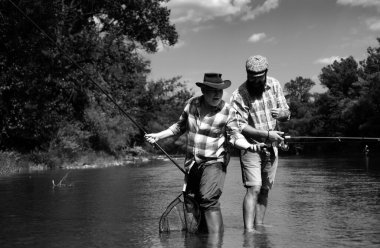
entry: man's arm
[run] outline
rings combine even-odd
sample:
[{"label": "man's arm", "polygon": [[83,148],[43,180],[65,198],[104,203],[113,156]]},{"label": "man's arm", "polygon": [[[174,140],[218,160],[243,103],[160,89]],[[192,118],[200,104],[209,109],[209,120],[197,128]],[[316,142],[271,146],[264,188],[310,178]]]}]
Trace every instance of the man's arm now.
[{"label": "man's arm", "polygon": [[281,86],[279,82],[277,81],[276,80],[274,88],[275,87],[277,88],[276,92],[277,92],[276,96],[277,100],[277,108],[272,109],[271,112],[272,117],[281,122],[284,122],[289,120],[291,114],[289,110],[289,106],[288,105]]},{"label": "man's arm", "polygon": [[158,133],[156,133],[146,134],[145,137],[148,142],[152,144],[160,140],[174,135],[174,134],[171,129],[167,129],[162,131]]},{"label": "man's arm", "polygon": [[239,138],[241,139],[237,139],[234,144],[234,147],[240,149],[240,150],[244,150],[254,152],[261,150],[261,148],[266,146],[265,143],[261,143],[253,144],[249,143],[245,138]]},{"label": "man's arm", "polygon": [[280,136],[284,134],[284,132],[278,131],[271,131],[259,130],[249,125],[247,125],[243,128],[242,133],[243,135],[247,137],[249,137],[253,139],[264,139],[267,141],[272,142],[276,141],[280,142],[284,140],[284,138]]},{"label": "man's arm", "polygon": [[[228,139],[230,144],[231,144],[236,148],[253,152],[261,150],[261,148],[265,146],[265,143],[261,143],[253,144],[249,143],[240,131],[238,121],[238,114],[235,108],[230,108],[229,113],[229,115],[227,123],[227,139]],[[246,123],[245,122],[246,126],[250,126]]]},{"label": "man's arm", "polygon": [[186,130],[186,124],[190,109],[190,104],[192,99],[190,99],[187,103],[178,121],[167,129],[157,133],[153,133],[147,134],[145,135],[145,139],[150,143],[152,144],[162,139],[176,135],[183,134]]},{"label": "man's arm", "polygon": [[272,109],[271,112],[272,117],[281,122],[285,122],[285,121],[289,120],[290,116],[290,111],[288,109],[274,108],[276,109]]}]

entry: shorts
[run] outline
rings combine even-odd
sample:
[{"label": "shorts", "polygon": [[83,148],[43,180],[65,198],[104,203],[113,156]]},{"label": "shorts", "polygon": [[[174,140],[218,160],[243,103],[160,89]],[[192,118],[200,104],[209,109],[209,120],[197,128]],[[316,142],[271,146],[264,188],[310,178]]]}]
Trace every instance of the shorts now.
[{"label": "shorts", "polygon": [[274,182],[276,172],[278,164],[278,149],[275,147],[270,147],[258,152],[247,152],[242,150],[240,154],[240,160],[242,172],[242,177],[243,183],[245,187],[257,186],[261,186],[261,190],[262,189],[270,190]]},{"label": "shorts", "polygon": [[222,193],[226,174],[226,166],[221,162],[216,162],[214,163],[205,165],[203,164],[194,164],[190,170],[189,174],[187,176],[187,185],[186,192],[190,194],[194,194],[195,200],[199,203],[201,210],[219,210],[220,206],[219,199]]}]

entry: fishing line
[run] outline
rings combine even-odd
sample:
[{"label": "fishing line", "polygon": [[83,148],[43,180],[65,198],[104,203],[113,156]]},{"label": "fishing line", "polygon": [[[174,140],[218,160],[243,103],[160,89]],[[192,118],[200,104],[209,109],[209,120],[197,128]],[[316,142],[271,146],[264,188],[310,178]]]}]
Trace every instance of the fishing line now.
[{"label": "fishing line", "polygon": [[291,144],[325,144],[342,143],[362,143],[362,141],[298,141],[292,140],[294,141],[286,141],[286,143]]},{"label": "fishing line", "polygon": [[306,140],[311,139],[319,139],[332,140],[330,139],[337,141],[347,140],[362,141],[366,140],[369,141],[380,141],[380,138],[378,137],[338,137],[340,136],[334,137],[328,137],[310,136],[284,136],[284,139],[289,140],[297,140],[302,139]]},{"label": "fishing line", "polygon": [[[36,23],[22,10],[11,0],[8,0],[18,11],[38,29],[49,41],[53,43],[53,44],[60,52],[63,56],[64,56],[74,65],[89,79],[91,83],[99,89],[121,112],[145,134],[147,134],[147,131],[128,114],[110,95],[97,83],[94,81],[92,77],[88,75],[89,74],[64,51],[46,32]],[[186,174],[186,173],[184,169],[168,154],[164,150],[160,145],[155,142],[154,141],[154,146],[157,148],[167,156],[182,173]]]},{"label": "fishing line", "polygon": [[299,144],[315,144],[320,143],[318,144],[327,143],[339,143],[348,142],[352,143],[367,142],[379,142],[380,138],[376,137],[328,137],[308,136],[284,136],[284,139],[286,143],[290,143],[290,144],[294,143]]}]

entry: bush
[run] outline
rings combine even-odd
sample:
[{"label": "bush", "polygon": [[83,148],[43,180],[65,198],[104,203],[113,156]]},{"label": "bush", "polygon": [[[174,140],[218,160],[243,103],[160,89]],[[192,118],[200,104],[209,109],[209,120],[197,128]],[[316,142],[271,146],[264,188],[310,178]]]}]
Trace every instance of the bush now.
[{"label": "bush", "polygon": [[0,176],[3,175],[5,175],[17,172],[19,170],[19,166],[18,165],[21,158],[21,156],[19,153],[13,152],[6,152],[0,151]]}]

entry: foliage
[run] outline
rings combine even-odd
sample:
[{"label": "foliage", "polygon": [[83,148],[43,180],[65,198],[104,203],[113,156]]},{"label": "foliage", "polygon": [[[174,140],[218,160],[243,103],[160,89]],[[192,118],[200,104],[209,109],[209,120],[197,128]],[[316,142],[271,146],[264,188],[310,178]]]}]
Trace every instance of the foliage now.
[{"label": "foliage", "polygon": [[[149,111],[150,114],[145,115],[145,122],[150,132],[156,132],[167,128],[175,122],[177,122],[188,99],[189,99],[193,96],[192,92],[188,91],[185,84],[179,81],[181,77],[175,77],[167,80],[160,80],[156,82],[148,84],[148,91],[149,99],[151,99],[153,108]],[[186,138],[182,136],[180,137],[174,137],[163,140],[159,143],[168,151],[172,153],[184,152],[186,145]]]},{"label": "foliage", "polygon": [[[150,63],[140,54],[142,50],[151,53],[156,51],[158,42],[174,45],[179,40],[175,27],[169,20],[170,11],[161,4],[167,0],[124,1],[118,0],[58,1],[54,0],[22,1],[17,2],[19,8],[27,14],[47,35],[37,28],[7,0],[0,0],[0,150],[15,149],[22,152],[29,151],[30,160],[51,165],[57,160],[71,162],[86,153],[105,153],[115,155],[126,152],[152,148],[144,147],[144,131],[139,129],[114,105],[113,100],[148,132],[156,132],[166,128],[178,119],[187,100],[193,95],[177,77],[148,82],[147,78],[150,71]],[[310,89],[316,84],[310,79],[297,77],[284,85],[293,118],[287,123],[281,123],[281,129],[292,135],[335,136],[380,136],[380,50],[378,46],[367,48],[367,58],[359,62],[352,57],[342,59],[323,68],[319,77],[322,84],[328,88],[327,92],[310,94]],[[185,137],[181,136],[161,141],[163,148],[171,153],[185,151]]]},{"label": "foliage", "polygon": [[17,2],[19,8],[27,14],[47,35],[37,28],[8,1],[0,0],[0,72],[0,149],[8,148],[23,151],[31,151],[35,149],[49,150],[59,147],[67,151],[72,151],[91,148],[114,152],[126,145],[132,144],[136,134],[143,135],[127,120],[122,120],[121,116],[110,101],[91,80],[98,85],[124,109],[128,109],[132,117],[138,120],[146,110],[152,108],[146,88],[149,63],[137,52],[142,49],[148,52],[156,52],[158,40],[173,46],[178,38],[175,28],[169,21],[169,10],[161,4],[164,0],[128,1],[119,0],[113,1],[103,0],[75,1],[22,1]]},{"label": "foliage", "polygon": [[[323,68],[319,77],[322,85],[326,86],[328,90],[324,93],[318,93],[310,94],[310,90],[314,83],[309,79],[304,79],[299,77],[286,83],[284,87],[292,115],[292,120],[285,124],[288,133],[292,135],[333,136],[359,136],[380,137],[380,102],[379,98],[380,90],[380,46],[378,47],[370,47],[367,49],[368,57],[364,60],[357,63],[353,57],[345,58]],[[378,41],[380,45],[380,37]]]},{"label": "foliage", "polygon": [[304,117],[307,113],[311,100],[311,95],[309,91],[316,83],[309,79],[305,79],[301,77],[297,77],[296,79],[289,82],[285,84],[284,90],[287,94],[286,95],[289,102],[291,112],[293,117],[299,118]]},{"label": "foliage", "polygon": [[19,168],[19,162],[21,158],[21,154],[14,152],[12,152],[0,151],[0,176],[10,174],[16,172]]}]

